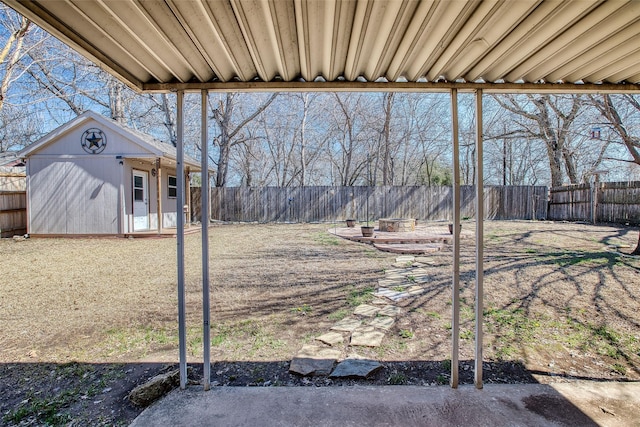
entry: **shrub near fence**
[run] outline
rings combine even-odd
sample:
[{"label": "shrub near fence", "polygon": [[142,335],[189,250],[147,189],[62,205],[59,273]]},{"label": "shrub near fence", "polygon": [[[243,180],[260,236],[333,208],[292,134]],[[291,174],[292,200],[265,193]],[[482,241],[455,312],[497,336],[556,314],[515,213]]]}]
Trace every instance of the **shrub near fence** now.
[{"label": "shrub near fence", "polygon": [[11,237],[14,235],[25,234],[27,226],[26,199],[26,192],[22,191],[16,192],[0,192],[0,237]]},{"label": "shrub near fence", "polygon": [[[329,222],[350,219],[366,221],[367,199],[369,206],[369,220],[374,221],[380,218],[415,218],[425,220],[449,220],[453,217],[452,187],[407,186],[347,187],[315,186],[311,187],[224,187],[211,189],[211,218],[215,220],[247,222]],[[547,188],[543,186],[496,186],[485,187],[484,206],[486,219],[546,219],[547,203]],[[475,186],[461,186],[461,217],[475,217]],[[193,188],[191,200],[199,200],[199,188]],[[199,203],[193,203],[194,218],[199,218]]]}]

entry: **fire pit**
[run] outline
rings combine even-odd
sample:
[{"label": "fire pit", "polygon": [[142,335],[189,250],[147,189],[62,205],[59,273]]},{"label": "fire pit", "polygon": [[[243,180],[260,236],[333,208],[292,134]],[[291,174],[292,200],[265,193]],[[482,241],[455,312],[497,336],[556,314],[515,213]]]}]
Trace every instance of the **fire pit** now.
[{"label": "fire pit", "polygon": [[388,232],[409,232],[415,230],[415,219],[401,218],[387,218],[383,219],[379,219],[379,231]]}]

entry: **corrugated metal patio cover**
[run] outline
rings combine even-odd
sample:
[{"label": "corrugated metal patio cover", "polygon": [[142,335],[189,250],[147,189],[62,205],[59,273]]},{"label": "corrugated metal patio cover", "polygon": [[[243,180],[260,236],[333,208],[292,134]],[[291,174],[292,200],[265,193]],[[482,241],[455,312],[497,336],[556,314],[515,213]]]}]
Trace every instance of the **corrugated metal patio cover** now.
[{"label": "corrugated metal patio cover", "polygon": [[223,83],[238,87],[247,82],[422,82],[525,83],[573,83],[640,84],[640,1],[612,1],[546,1],[524,0],[498,1],[450,1],[236,0],[95,0],[3,0],[9,5],[139,90],[200,88],[203,83]]}]

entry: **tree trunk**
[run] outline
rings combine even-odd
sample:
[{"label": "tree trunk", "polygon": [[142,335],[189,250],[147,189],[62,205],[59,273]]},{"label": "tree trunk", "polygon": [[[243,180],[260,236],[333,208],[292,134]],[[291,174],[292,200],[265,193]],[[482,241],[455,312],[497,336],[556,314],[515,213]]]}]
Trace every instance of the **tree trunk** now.
[{"label": "tree trunk", "polygon": [[162,106],[162,110],[165,116],[165,120],[164,124],[167,129],[169,134],[170,142],[175,146],[177,146],[177,123],[173,109],[167,93],[161,94]]},{"label": "tree trunk", "polygon": [[568,177],[571,184],[578,184],[579,181],[576,164],[575,163],[575,159],[567,149],[563,149],[563,157],[565,165],[565,169],[567,173],[567,177]]},{"label": "tree trunk", "polygon": [[226,180],[228,172],[228,167],[230,152],[230,145],[227,143],[221,143],[220,146],[218,161],[218,166],[216,176],[216,187],[222,187],[226,186]]},{"label": "tree trunk", "polygon": [[393,95],[392,92],[385,95],[383,108],[385,113],[385,119],[383,129],[383,185],[392,185],[393,181],[392,174],[390,138],[390,124],[392,111]]},{"label": "tree trunk", "polygon": [[124,103],[122,91],[122,84],[114,80],[111,80],[109,86],[109,98],[111,114],[111,118],[119,123],[125,123],[125,118]]},{"label": "tree trunk", "polygon": [[307,167],[306,150],[307,141],[306,138],[306,127],[310,101],[309,94],[302,94],[303,108],[303,115],[300,128],[300,185],[304,187],[306,183],[306,171]]},{"label": "tree trunk", "polygon": [[557,148],[557,142],[551,144],[547,143],[546,147],[547,147],[550,170],[551,178],[551,186],[554,187],[561,186],[563,182],[562,165],[562,154]]},{"label": "tree trunk", "polygon": [[632,253],[634,255],[640,255],[640,233],[639,231],[638,242],[637,247],[635,249]]},{"label": "tree trunk", "polygon": [[0,110],[3,108],[9,88],[10,83],[13,77],[13,71],[16,65],[23,53],[22,48],[24,39],[30,27],[31,21],[23,17],[21,21],[21,26],[9,37],[0,53],[0,63],[4,63],[12,48],[15,46],[14,51],[9,62],[5,67],[5,73],[0,84]]}]

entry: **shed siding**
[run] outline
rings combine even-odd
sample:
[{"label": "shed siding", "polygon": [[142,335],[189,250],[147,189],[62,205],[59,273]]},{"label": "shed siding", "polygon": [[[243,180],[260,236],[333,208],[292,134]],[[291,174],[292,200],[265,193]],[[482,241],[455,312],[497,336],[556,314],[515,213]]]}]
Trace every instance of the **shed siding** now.
[{"label": "shed siding", "polygon": [[33,234],[118,234],[118,192],[120,176],[120,170],[114,158],[109,161],[99,157],[95,158],[91,157],[65,160],[52,160],[34,156],[29,159],[30,181],[29,203],[30,215],[29,232]]},{"label": "shed siding", "polygon": [[28,232],[32,234],[66,234],[66,193],[65,188],[66,162],[49,163],[45,160],[32,157],[28,160],[29,164],[28,202],[28,213],[29,219]]}]

